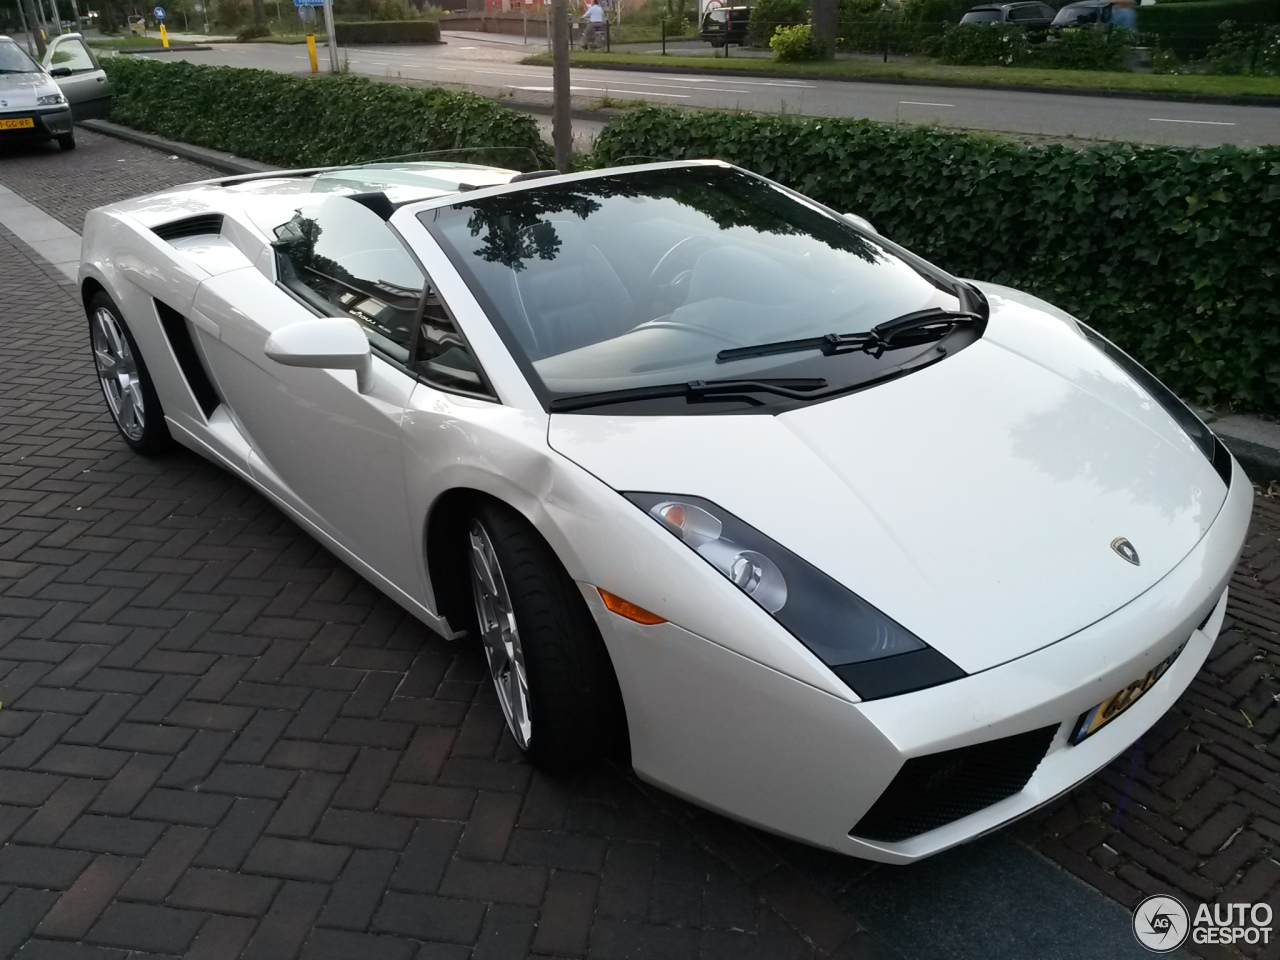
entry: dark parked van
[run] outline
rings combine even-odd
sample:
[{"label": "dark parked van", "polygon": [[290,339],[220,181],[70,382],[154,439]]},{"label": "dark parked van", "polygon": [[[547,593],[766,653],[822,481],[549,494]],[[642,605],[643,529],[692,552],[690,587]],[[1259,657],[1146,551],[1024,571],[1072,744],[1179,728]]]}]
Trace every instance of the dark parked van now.
[{"label": "dark parked van", "polygon": [[727,43],[744,46],[748,40],[748,26],[751,8],[747,6],[733,6],[709,9],[701,21],[699,37],[703,40],[711,43],[713,47],[723,47]]}]

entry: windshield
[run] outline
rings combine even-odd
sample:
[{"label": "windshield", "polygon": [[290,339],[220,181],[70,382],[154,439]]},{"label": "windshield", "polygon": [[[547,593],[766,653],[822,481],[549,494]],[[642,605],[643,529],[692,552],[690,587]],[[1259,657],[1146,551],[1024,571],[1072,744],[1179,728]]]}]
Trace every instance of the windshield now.
[{"label": "windshield", "polygon": [[836,387],[867,378],[866,364],[890,365],[904,358],[825,356],[818,351],[716,360],[722,350],[833,333],[856,333],[913,311],[936,307],[954,310],[961,307],[950,279],[913,265],[870,234],[762,179],[732,167],[700,165],[673,169],[627,172],[525,189],[426,211],[419,215],[473,291],[544,404],[558,397],[694,380],[772,376],[822,377]]},{"label": "windshield", "polygon": [[40,72],[40,68],[31,57],[14,42],[6,40],[0,42],[0,73],[15,73]]}]

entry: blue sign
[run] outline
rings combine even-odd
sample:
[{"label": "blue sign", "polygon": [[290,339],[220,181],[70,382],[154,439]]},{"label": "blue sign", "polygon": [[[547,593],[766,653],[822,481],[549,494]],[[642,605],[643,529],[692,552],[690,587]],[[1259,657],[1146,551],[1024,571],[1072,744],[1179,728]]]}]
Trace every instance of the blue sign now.
[{"label": "blue sign", "polygon": [[324,7],[324,0],[294,0],[295,7]]},{"label": "blue sign", "polygon": [[156,6],[153,10],[153,14],[156,20],[163,21],[166,14],[164,8],[160,6]]}]

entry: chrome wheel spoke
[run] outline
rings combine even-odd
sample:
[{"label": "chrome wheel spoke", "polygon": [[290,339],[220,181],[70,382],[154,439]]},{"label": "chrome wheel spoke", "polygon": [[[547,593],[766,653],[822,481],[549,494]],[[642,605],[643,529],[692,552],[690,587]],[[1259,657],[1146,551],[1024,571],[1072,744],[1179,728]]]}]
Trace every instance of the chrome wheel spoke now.
[{"label": "chrome wheel spoke", "polygon": [[472,588],[484,651],[499,702],[509,729],[521,749],[528,749],[532,732],[527,674],[517,625],[510,597],[500,565],[487,531],[477,521],[473,521],[469,533],[469,547]]}]

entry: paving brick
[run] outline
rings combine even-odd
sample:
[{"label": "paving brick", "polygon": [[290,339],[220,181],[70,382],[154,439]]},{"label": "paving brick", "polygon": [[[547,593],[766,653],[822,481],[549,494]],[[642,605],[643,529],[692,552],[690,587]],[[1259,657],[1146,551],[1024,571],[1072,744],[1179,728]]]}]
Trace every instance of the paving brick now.
[{"label": "paving brick", "polygon": [[291,790],[268,825],[267,832],[274,835],[295,836],[306,836],[310,834],[328,807],[330,799],[340,784],[340,778],[332,774],[308,770],[301,773]]},{"label": "paving brick", "polygon": [[465,788],[406,783],[393,783],[383,793],[378,804],[378,811],[386,813],[399,814],[407,816],[457,820],[462,821],[467,819],[475,800],[476,792]]},{"label": "paving brick", "polygon": [[345,847],[299,840],[264,837],[253,848],[242,867],[246,872],[264,874],[298,880],[306,880],[330,883],[337,879],[351,852]]},{"label": "paving brick", "polygon": [[277,960],[282,957],[294,957],[307,937],[328,893],[328,888],[321,885],[290,881],[285,884],[259,925],[243,955],[243,960]]},{"label": "paving brick", "polygon": [[171,826],[153,847],[145,860],[134,873],[121,891],[121,895],[130,899],[149,901],[163,901],[186,870],[206,841],[209,831],[189,826]]},{"label": "paving brick", "polygon": [[238,869],[253,846],[265,830],[278,805],[273,801],[257,798],[238,798],[211,835],[195,861],[196,865],[229,869]]},{"label": "paving brick", "polygon": [[514,832],[511,843],[509,857],[512,862],[541,865],[560,869],[598,873],[603,867],[607,845],[603,839],[542,831],[531,831],[518,828]]},{"label": "paving brick", "polygon": [[26,846],[12,843],[0,849],[0,883],[60,890],[68,888],[93,859],[90,854],[79,851],[53,849],[48,847]]},{"label": "paving brick", "polygon": [[60,744],[51,748],[36,765],[36,769],[71,776],[106,779],[115,776],[130,758],[129,752]]},{"label": "paving brick", "polygon": [[322,818],[314,834],[315,838],[325,842],[371,848],[404,849],[414,828],[414,822],[408,818],[375,813],[330,809]]},{"label": "paving brick", "polygon": [[89,942],[137,950],[180,955],[184,953],[207,918],[204,914],[153,905],[117,902],[110,905],[85,937]]},{"label": "paving brick", "polygon": [[233,740],[233,734],[224,731],[200,730],[191,739],[184,750],[173,759],[162,776],[160,782],[162,786],[180,788],[196,786],[207,777],[219,762]]},{"label": "paving brick", "polygon": [[124,857],[100,856],[85,870],[45,916],[36,930],[38,936],[74,940],[82,939],[93,924],[137,866],[138,860]]},{"label": "paving brick", "polygon": [[14,891],[0,903],[0,956],[13,956],[17,949],[27,938],[57,900],[59,894],[45,890],[35,890],[19,889]]},{"label": "paving brick", "polygon": [[54,843],[95,798],[103,786],[101,782],[68,777],[16,834],[15,839],[23,843],[38,844]]},{"label": "paving brick", "polygon": [[[361,749],[333,800],[334,806],[371,811],[377,805],[387,787],[387,783],[400,760],[400,751],[365,747]],[[402,812],[397,810],[386,810],[383,812]]]},{"label": "paving brick", "polygon": [[158,780],[171,760],[167,756],[140,754],[132,757],[100,793],[90,808],[94,813],[125,815],[132,813],[151,788]]},{"label": "paving brick", "polygon": [[257,925],[257,919],[220,915],[215,915],[210,918],[198,935],[194,943],[188,950],[183,960],[238,960]]},{"label": "paving brick", "polygon": [[55,775],[13,770],[0,770],[0,797],[5,803],[30,806],[40,806],[57,790],[64,779]]},{"label": "paving brick", "polygon": [[394,851],[354,850],[337,882],[320,918],[320,925],[358,931],[367,929],[397,864],[398,856]]},{"label": "paving brick", "polygon": [[367,957],[379,960],[412,960],[417,950],[417,943],[397,938],[335,930],[317,929],[308,940],[302,952],[302,960],[349,960],[356,957]]},{"label": "paving brick", "polygon": [[134,815],[141,818],[197,826],[216,826],[231,807],[232,801],[229,797],[187,791],[155,788],[149,792],[134,811]]},{"label": "paving brick", "polygon": [[260,917],[267,912],[281,885],[281,881],[272,878],[253,876],[220,870],[195,868],[184,875],[167,899],[167,903],[171,906],[213,913]]},{"label": "paving brick", "polygon": [[61,837],[59,844],[67,848],[110,854],[141,857],[146,855],[164,831],[164,825],[156,822],[111,816],[86,815],[79,818]]},{"label": "paving brick", "polygon": [[600,880],[595,875],[556,871],[551,876],[532,947],[533,952],[577,957],[586,953]]},{"label": "paving brick", "polygon": [[260,710],[243,730],[227,751],[224,758],[227,762],[242,763],[261,763],[290,722],[293,716],[291,712],[270,710]]},{"label": "paving brick", "polygon": [[486,910],[483,904],[469,901],[389,891],[384,897],[371,925],[372,931],[404,935],[421,939],[472,945],[477,939]]},{"label": "paving brick", "polygon": [[536,906],[542,902],[547,880],[547,870],[539,867],[457,860],[450,864],[439,887],[439,894],[446,896]]},{"label": "paving brick", "polygon": [[661,926],[634,921],[618,920],[600,920],[593,929],[589,955],[606,960],[616,960],[640,956],[660,957],[664,960],[696,960],[700,952],[700,933],[695,930]]}]

